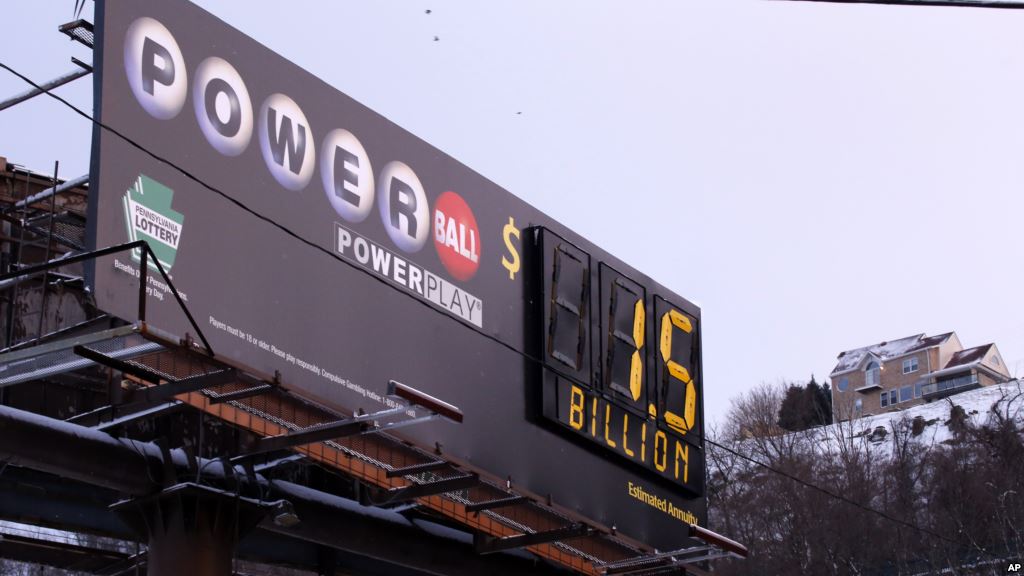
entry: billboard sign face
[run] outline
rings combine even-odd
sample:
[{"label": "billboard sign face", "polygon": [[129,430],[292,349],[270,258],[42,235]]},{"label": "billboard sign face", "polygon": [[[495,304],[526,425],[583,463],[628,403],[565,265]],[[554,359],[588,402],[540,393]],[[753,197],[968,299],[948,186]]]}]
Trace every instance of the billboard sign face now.
[{"label": "billboard sign face", "polygon": [[[93,248],[147,239],[218,354],[268,373],[279,372],[289,388],[328,405],[371,412],[386,407],[386,382],[395,379],[460,407],[467,414],[462,425],[439,422],[407,429],[402,437],[427,448],[440,443],[448,454],[653,546],[668,550],[684,545],[685,523],[705,524],[700,309],[461,164],[195,6],[181,0],[110,0],[98,3],[96,101],[98,119],[113,129],[94,132],[90,236]],[[97,260],[89,282],[101,309],[123,317],[134,318],[139,255],[121,254]],[[179,336],[192,330],[159,276],[150,275],[148,323]]]}]

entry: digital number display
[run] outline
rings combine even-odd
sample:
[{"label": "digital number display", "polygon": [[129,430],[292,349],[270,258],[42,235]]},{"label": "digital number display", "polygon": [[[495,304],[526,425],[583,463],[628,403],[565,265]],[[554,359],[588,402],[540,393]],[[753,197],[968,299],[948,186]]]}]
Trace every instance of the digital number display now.
[{"label": "digital number display", "polygon": [[589,254],[549,230],[542,228],[536,230],[542,292],[540,301],[543,360],[542,377],[544,416],[578,435],[652,471],[697,496],[703,495],[704,458],[703,454],[699,319],[603,262],[592,262]]},{"label": "digital number display", "polygon": [[647,372],[644,368],[646,352],[646,292],[643,287],[605,265],[600,264],[601,295],[608,294],[601,298],[602,314],[603,358],[603,386],[606,391],[642,414],[648,411]]},{"label": "digital number display", "polygon": [[589,310],[589,255],[566,243],[555,246],[552,257],[549,304],[550,308],[547,335],[547,356],[573,372],[582,379],[589,382],[589,340],[588,336]]},{"label": "digital number display", "polygon": [[682,435],[690,433],[695,428],[698,395],[694,369],[697,351],[695,335],[696,321],[660,298],[656,298],[655,312],[659,320],[659,350],[656,356],[657,371],[659,375],[659,400],[663,421],[674,431]]}]

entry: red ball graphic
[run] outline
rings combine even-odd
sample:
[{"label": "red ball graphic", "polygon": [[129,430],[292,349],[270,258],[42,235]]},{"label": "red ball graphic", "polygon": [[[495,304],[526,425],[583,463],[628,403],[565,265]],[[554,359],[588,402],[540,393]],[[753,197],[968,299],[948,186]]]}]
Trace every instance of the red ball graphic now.
[{"label": "red ball graphic", "polygon": [[455,192],[445,191],[436,201],[433,216],[433,234],[435,247],[444,266],[455,279],[462,281],[470,280],[476,273],[479,267],[481,248],[480,234],[474,214],[463,198]]}]

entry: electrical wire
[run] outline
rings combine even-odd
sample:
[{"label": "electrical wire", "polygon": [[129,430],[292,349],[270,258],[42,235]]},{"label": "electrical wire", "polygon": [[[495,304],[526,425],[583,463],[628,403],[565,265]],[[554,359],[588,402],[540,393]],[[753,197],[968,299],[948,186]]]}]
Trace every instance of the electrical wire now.
[{"label": "electrical wire", "polygon": [[706,438],[705,443],[725,451],[803,486],[814,490],[834,499],[847,503],[867,512],[875,514],[887,520],[921,532],[952,544],[963,546],[963,543],[913,523],[895,517],[875,508],[868,506],[819,486],[767,464],[745,455],[733,449]]},{"label": "electrical wire", "polygon": [[[363,274],[382,285],[409,298],[414,302],[435,313],[431,304],[399,289],[384,279],[307,239],[273,219],[260,213],[214,186],[206,182],[175,163],[157,154],[111,126],[99,121],[70,102],[46,89],[12,68],[4,62],[0,62],[0,68],[4,69],[66,106],[95,125],[113,134],[141,152],[181,174],[188,179],[214,193],[256,218],[268,224],[305,245]],[[544,360],[527,353],[502,340],[452,316],[442,315],[446,319],[474,332],[514,353],[548,369],[567,380],[578,382],[577,378],[554,367],[545,364]],[[684,442],[699,448],[698,444],[683,438]]]},{"label": "electrical wire", "polygon": [[1024,2],[1012,0],[796,0],[794,1],[849,4],[868,4],[910,6],[947,7],[990,8],[1013,9],[1024,9]]},{"label": "electrical wire", "polygon": [[[431,305],[403,291],[379,277],[305,238],[283,225],[251,208],[169,160],[151,151],[118,130],[99,121],[73,104],[39,85],[4,62],[0,62],[0,68],[6,70],[28,84],[48,95],[100,128],[109,132],[155,160],[173,169],[192,181],[230,202],[245,212],[277,229],[304,244],[362,273],[393,290],[410,298],[433,312]],[[764,463],[749,457],[704,437],[704,442],[724,450],[763,468],[804,486],[878,516],[884,519],[959,546],[963,543],[907,521],[902,520],[811,483]],[[543,360],[516,348],[494,336],[447,315],[441,315],[451,321],[473,331],[531,362],[550,369],[569,380],[576,381],[575,377],[548,366]],[[691,440],[683,439],[689,443],[696,446]]]}]

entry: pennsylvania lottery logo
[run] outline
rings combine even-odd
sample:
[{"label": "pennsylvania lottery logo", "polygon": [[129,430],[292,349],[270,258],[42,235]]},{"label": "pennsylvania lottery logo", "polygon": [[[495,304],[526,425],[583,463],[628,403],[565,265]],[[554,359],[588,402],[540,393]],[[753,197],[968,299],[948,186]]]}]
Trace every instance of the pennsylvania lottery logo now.
[{"label": "pennsylvania lottery logo", "polygon": [[[169,271],[174,264],[184,221],[184,215],[172,209],[173,190],[145,175],[140,175],[123,197],[123,202],[128,234],[131,241],[145,240],[164,268]],[[136,249],[132,251],[132,258],[137,262],[141,262],[141,249]],[[150,261],[149,266],[156,270],[156,264]]]}]

